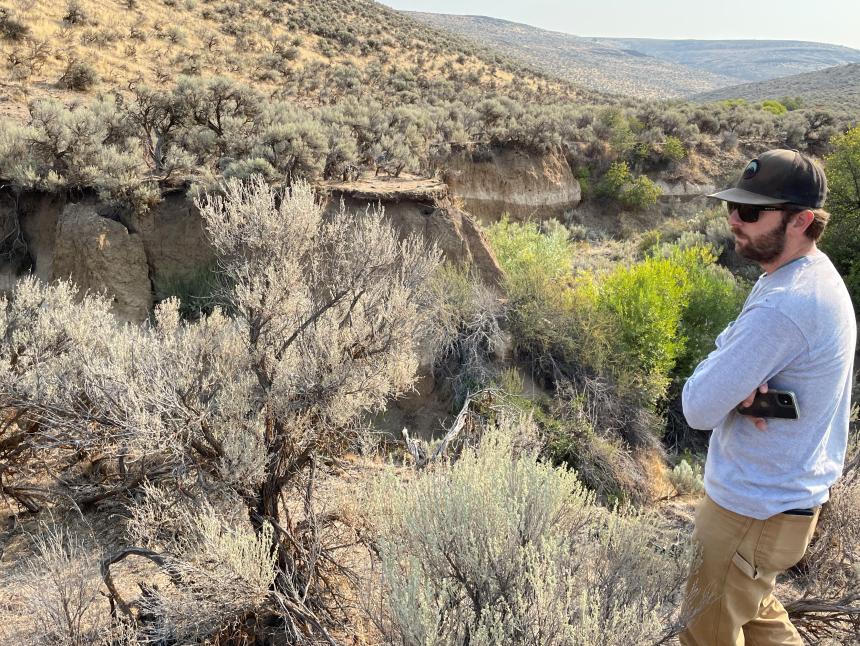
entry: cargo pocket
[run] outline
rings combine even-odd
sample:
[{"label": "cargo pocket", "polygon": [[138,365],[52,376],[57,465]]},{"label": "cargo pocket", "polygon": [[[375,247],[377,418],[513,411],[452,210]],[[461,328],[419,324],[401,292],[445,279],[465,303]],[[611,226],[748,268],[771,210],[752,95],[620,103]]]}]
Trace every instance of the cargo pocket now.
[{"label": "cargo pocket", "polygon": [[759,573],[757,569],[745,559],[742,555],[737,552],[736,551],[732,557],[732,561],[735,566],[750,579],[755,580],[759,578]]}]

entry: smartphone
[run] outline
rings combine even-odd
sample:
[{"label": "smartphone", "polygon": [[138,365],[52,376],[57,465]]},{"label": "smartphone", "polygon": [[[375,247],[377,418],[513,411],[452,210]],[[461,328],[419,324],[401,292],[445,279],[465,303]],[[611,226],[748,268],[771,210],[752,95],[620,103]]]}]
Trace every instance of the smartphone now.
[{"label": "smartphone", "polygon": [[765,418],[798,419],[799,415],[799,410],[794,392],[775,390],[770,390],[766,393],[757,392],[752,405],[744,408],[739,405],[736,409],[738,413],[749,416]]}]

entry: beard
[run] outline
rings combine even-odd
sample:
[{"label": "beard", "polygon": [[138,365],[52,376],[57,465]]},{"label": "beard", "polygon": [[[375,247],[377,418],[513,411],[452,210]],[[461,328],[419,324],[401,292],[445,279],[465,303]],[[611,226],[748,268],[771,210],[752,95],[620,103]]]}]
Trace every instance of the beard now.
[{"label": "beard", "polygon": [[758,236],[754,239],[735,231],[735,251],[745,258],[757,262],[769,262],[777,258],[783,252],[785,247],[788,219],[783,217],[781,225],[772,231]]}]

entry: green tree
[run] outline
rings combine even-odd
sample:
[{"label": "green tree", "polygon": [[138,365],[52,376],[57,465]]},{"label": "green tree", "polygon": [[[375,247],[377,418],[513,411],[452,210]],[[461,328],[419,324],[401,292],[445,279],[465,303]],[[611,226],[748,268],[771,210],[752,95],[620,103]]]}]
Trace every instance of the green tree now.
[{"label": "green tree", "polygon": [[803,101],[801,97],[790,97],[786,96],[779,99],[780,103],[785,106],[788,111],[792,111],[800,109],[803,105]]},{"label": "green tree", "polygon": [[636,142],[630,123],[621,109],[617,108],[609,108],[600,112],[595,128],[596,134],[601,138],[609,142],[612,150],[616,155],[622,155],[632,149]]}]

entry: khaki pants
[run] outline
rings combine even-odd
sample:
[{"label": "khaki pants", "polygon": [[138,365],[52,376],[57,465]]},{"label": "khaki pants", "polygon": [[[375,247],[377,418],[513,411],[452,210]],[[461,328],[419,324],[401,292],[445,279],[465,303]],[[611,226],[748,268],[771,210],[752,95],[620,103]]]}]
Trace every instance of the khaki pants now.
[{"label": "khaki pants", "polygon": [[811,516],[780,514],[764,520],[758,520],[728,511],[706,496],[697,507],[693,537],[702,548],[702,562],[688,579],[684,607],[685,617],[692,617],[679,640],[685,646],[802,646],[802,641],[782,605],[772,594],[777,574],[795,565],[805,553],[818,519],[818,510]]}]

